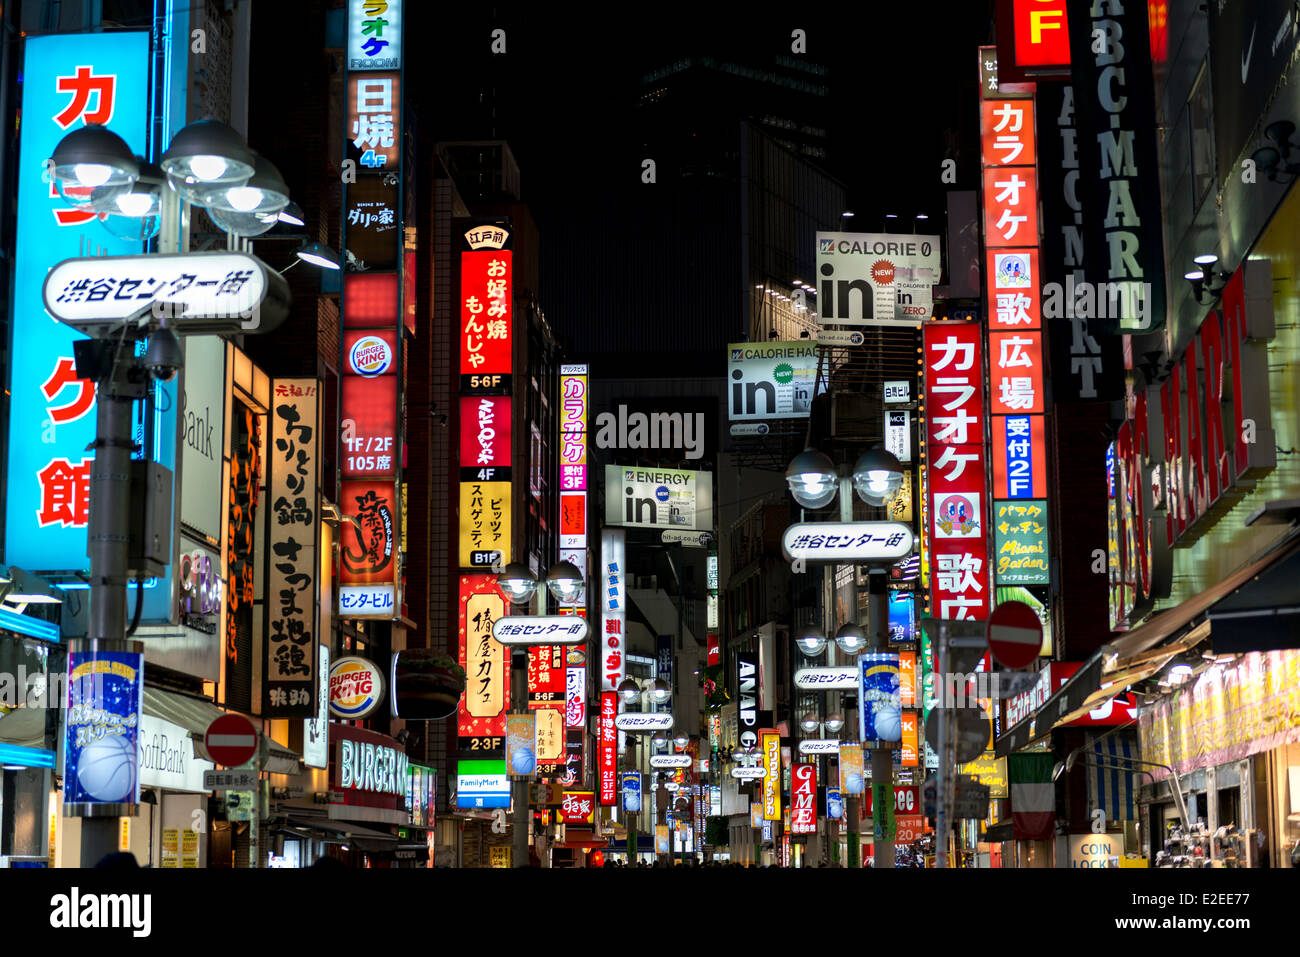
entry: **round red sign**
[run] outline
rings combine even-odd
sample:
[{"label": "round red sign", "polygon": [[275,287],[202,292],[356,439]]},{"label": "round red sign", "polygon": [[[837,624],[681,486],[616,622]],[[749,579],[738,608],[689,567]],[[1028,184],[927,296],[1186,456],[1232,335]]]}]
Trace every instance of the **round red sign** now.
[{"label": "round red sign", "polygon": [[1023,669],[1032,664],[1039,656],[1043,640],[1042,624],[1034,610],[1026,604],[1018,601],[1005,601],[994,608],[988,620],[988,638],[990,651],[995,661],[1007,669]]},{"label": "round red sign", "polygon": [[237,767],[250,761],[257,753],[259,736],[256,728],[247,718],[236,714],[227,714],[213,720],[205,733],[204,742],[208,754],[215,763],[228,767]]}]

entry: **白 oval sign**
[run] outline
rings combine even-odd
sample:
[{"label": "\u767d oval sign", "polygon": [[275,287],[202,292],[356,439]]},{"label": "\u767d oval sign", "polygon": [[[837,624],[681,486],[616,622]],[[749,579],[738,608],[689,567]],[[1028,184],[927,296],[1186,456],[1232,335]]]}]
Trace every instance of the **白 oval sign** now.
[{"label": "\u767d oval sign", "polygon": [[839,753],[839,739],[804,739],[799,742],[798,751],[803,754],[822,754]]},{"label": "\u767d oval sign", "polygon": [[859,678],[856,666],[836,666],[832,667],[816,667],[799,669],[795,672],[794,679],[797,688],[807,690],[823,690],[854,689],[858,687]]},{"label": "\u767d oval sign", "polygon": [[578,644],[586,640],[588,629],[585,619],[577,616],[513,616],[499,618],[492,624],[492,635],[495,640],[504,645],[567,645]]},{"label": "\u767d oval sign", "polygon": [[763,778],[765,775],[765,768],[761,766],[739,766],[731,768],[731,777],[743,780],[751,780]]},{"label": "\u767d oval sign", "polygon": [[908,555],[913,548],[913,534],[908,526],[893,522],[816,522],[812,523],[796,523],[785,530],[782,542],[783,552],[787,560],[815,563],[842,562],[871,562],[892,563]]},{"label": "\u767d oval sign", "polygon": [[620,730],[635,732],[639,732],[671,729],[673,722],[673,715],[669,713],[654,713],[626,712],[615,716],[615,727]]},{"label": "\u767d oval sign", "polygon": [[691,766],[692,762],[692,757],[688,754],[674,755],[664,754],[662,755],[652,755],[650,759],[650,766],[653,768],[687,768]]}]

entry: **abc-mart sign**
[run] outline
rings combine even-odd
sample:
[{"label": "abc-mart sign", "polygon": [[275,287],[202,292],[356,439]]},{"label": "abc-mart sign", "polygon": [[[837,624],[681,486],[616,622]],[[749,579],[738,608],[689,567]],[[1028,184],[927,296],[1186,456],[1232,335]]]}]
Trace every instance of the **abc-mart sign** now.
[{"label": "abc-mart sign", "polygon": [[910,528],[904,524],[889,522],[818,522],[814,523],[797,523],[788,527],[783,535],[782,546],[786,560],[816,563],[868,563],[872,562],[893,563],[911,553],[914,540]]}]

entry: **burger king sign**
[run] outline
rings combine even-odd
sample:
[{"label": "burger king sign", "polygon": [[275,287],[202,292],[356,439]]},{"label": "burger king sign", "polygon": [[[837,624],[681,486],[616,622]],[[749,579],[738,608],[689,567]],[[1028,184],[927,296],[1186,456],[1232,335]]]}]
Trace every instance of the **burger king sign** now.
[{"label": "burger king sign", "polygon": [[344,657],[337,660],[330,669],[329,681],[330,691],[330,711],[335,717],[354,720],[364,718],[375,710],[382,701],[384,693],[384,678],[379,668],[371,661],[358,657]]},{"label": "burger king sign", "polygon": [[363,335],[355,341],[349,353],[349,362],[352,370],[355,374],[365,377],[373,377],[381,375],[388,371],[392,365],[393,353],[387,342],[378,335]]}]

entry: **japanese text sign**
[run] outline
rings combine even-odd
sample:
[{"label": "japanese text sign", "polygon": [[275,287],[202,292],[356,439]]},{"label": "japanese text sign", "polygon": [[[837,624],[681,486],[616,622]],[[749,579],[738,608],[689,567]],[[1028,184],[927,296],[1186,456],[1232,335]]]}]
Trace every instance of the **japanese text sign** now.
[{"label": "japanese text sign", "polygon": [[344,478],[364,478],[395,475],[398,462],[396,454],[398,394],[397,334],[395,330],[345,331],[343,338],[345,373],[341,378],[341,471]]},{"label": "japanese text sign", "polygon": [[396,171],[400,168],[402,135],[401,80],[397,72],[359,74],[350,76],[347,83],[347,110],[346,157],[366,169],[378,171]]},{"label": "japanese text sign", "polygon": [[618,710],[617,694],[611,691],[601,693],[598,732],[598,755],[600,782],[600,804],[605,805],[612,805],[616,803],[618,778],[617,764],[618,734],[615,723]]},{"label": "japanese text sign", "polygon": [[403,0],[348,0],[348,51],[347,69],[351,71],[368,70],[396,70],[401,67],[402,55]]},{"label": "japanese text sign", "polygon": [[[507,396],[463,396],[460,400],[460,468],[475,470],[486,467],[507,468],[511,465],[511,398]],[[509,473],[493,473],[498,478],[507,478]]]},{"label": "japanese text sign", "polygon": [[994,529],[995,580],[998,585],[1050,585],[1050,555],[1048,547],[1048,529],[1047,502],[1043,499],[1026,499],[1018,502],[994,501]]},{"label": "japanese text sign", "polygon": [[63,794],[65,813],[72,813],[72,805],[138,803],[140,794],[138,727],[140,723],[144,682],[144,655],[135,653],[111,651],[69,651],[68,659],[64,789]]},{"label": "japanese text sign", "polygon": [[466,671],[466,686],[460,700],[458,715],[458,733],[462,737],[505,735],[505,713],[509,705],[508,650],[492,638],[492,625],[506,614],[506,605],[493,575],[461,575],[459,587],[459,631],[458,662]]},{"label": "japanese text sign", "polygon": [[992,423],[992,458],[995,498],[1008,499],[1024,499],[1043,496],[1046,492],[1046,451],[1044,415],[1009,415],[994,417]]},{"label": "japanese text sign", "polygon": [[625,629],[627,595],[625,549],[625,533],[620,529],[605,528],[602,533],[602,629],[598,643],[602,670],[601,677],[601,691],[614,692],[626,674],[625,649]]},{"label": "japanese text sign", "polygon": [[988,336],[989,344],[990,391],[991,412],[995,415],[1030,413],[1041,413],[1044,409],[1043,380],[1043,359],[1040,332],[990,332]]},{"label": "japanese text sign", "polygon": [[561,433],[560,456],[560,487],[562,491],[582,491],[586,489],[587,451],[587,423],[589,407],[587,365],[562,366],[560,385],[560,427]]},{"label": "japanese text sign", "polygon": [[72,343],[83,336],[47,315],[42,304],[42,286],[50,267],[60,260],[85,255],[89,248],[103,255],[139,254],[141,243],[116,238],[101,225],[95,214],[70,208],[42,176],[44,165],[63,136],[90,123],[103,124],[123,138],[134,153],[145,153],[148,97],[149,35],[146,31],[26,37],[17,190],[17,236],[23,237],[14,250],[11,357],[22,357],[11,362],[8,476],[6,503],[6,561],[30,570],[85,569],[91,456],[86,451],[95,438],[95,392],[93,383],[75,378]]},{"label": "japanese text sign", "polygon": [[264,718],[309,718],[315,715],[318,674],[317,546],[319,531],[318,456],[321,395],[318,380],[314,379],[277,379],[273,381],[270,423],[267,529],[266,639],[264,645]]},{"label": "japanese text sign", "polygon": [[770,821],[783,821],[781,802],[781,751],[779,734],[774,731],[764,731],[761,736],[762,746],[762,757],[765,774],[763,778],[763,819]]},{"label": "japanese text sign", "polygon": [[1019,246],[1035,246],[1038,242],[1038,211],[1036,170],[1031,166],[1013,166],[1004,168],[986,168],[983,173],[985,238],[988,247]]},{"label": "japanese text sign", "polygon": [[796,764],[792,766],[791,785],[791,834],[808,834],[815,833],[817,829],[817,777],[815,764]]},{"label": "japanese text sign", "polygon": [[507,481],[469,481],[460,483],[460,526],[459,549],[460,565],[464,568],[490,567],[507,559],[511,551],[511,483]]},{"label": "japanese text sign", "polygon": [[512,252],[508,250],[479,250],[461,252],[460,325],[460,372],[464,375],[482,375],[492,373],[510,373],[512,366],[511,343],[512,294]]}]

